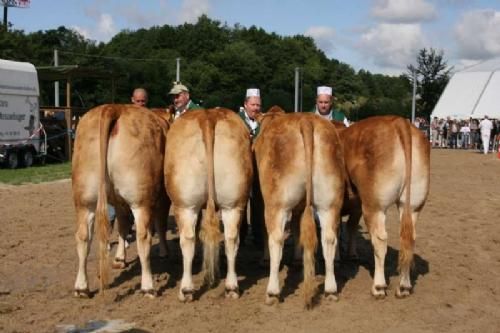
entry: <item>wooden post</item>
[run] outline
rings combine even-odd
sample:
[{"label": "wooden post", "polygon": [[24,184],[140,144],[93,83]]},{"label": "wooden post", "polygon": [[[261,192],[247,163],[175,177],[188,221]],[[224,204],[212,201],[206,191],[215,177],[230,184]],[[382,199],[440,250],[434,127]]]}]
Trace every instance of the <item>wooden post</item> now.
[{"label": "wooden post", "polygon": [[72,124],[71,99],[71,80],[69,76],[66,83],[66,104],[65,115],[67,135],[66,147],[65,152],[68,159],[70,162],[72,159],[72,140],[71,136]]}]

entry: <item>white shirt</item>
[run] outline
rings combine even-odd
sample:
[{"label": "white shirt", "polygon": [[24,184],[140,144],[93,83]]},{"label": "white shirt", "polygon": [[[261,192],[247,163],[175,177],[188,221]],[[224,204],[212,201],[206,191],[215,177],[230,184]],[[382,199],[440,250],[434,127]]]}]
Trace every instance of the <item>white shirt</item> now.
[{"label": "white shirt", "polygon": [[481,133],[482,134],[490,134],[493,127],[493,126],[492,122],[488,119],[484,118],[486,119],[481,120],[480,124],[479,122],[479,126]]}]

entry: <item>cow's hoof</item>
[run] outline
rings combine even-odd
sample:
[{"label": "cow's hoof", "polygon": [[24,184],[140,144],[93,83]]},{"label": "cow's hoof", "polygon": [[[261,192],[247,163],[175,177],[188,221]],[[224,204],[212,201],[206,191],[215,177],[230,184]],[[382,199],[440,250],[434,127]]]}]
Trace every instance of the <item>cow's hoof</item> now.
[{"label": "cow's hoof", "polygon": [[266,294],[266,298],[265,303],[267,305],[272,306],[279,303],[279,295],[273,294]]},{"label": "cow's hoof", "polygon": [[87,299],[90,298],[90,292],[88,288],[86,289],[75,289],[74,292],[74,297],[83,299]]},{"label": "cow's hoof", "polygon": [[384,284],[384,286],[377,285],[372,287],[372,293],[373,297],[377,300],[380,300],[385,299],[386,295],[386,288],[387,288]]},{"label": "cow's hoof", "polygon": [[141,290],[142,295],[146,298],[152,299],[156,298],[157,295],[155,290],[154,289],[150,289],[148,290]]},{"label": "cow's hoof", "polygon": [[184,289],[182,290],[181,290],[178,296],[179,300],[180,301],[184,303],[188,303],[193,301],[193,297],[194,291],[192,290]]},{"label": "cow's hoof", "polygon": [[411,295],[411,287],[400,286],[396,289],[396,293],[395,296],[400,299],[405,298]]},{"label": "cow's hoof", "polygon": [[239,297],[239,292],[238,287],[236,287],[232,289],[228,288],[225,289],[225,297],[229,299],[238,299]]},{"label": "cow's hoof", "polygon": [[331,302],[335,302],[339,301],[339,299],[338,292],[325,292],[325,294],[324,296],[326,300]]},{"label": "cow's hoof", "polygon": [[120,259],[116,258],[113,260],[112,267],[114,269],[125,269],[127,267],[127,263],[126,263],[125,259]]}]

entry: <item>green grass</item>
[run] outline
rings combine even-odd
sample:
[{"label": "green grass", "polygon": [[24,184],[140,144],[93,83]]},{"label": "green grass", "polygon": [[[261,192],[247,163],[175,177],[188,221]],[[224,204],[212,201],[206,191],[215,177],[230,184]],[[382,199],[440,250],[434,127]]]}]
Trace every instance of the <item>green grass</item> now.
[{"label": "green grass", "polygon": [[16,169],[12,170],[8,169],[0,169],[0,183],[6,184],[17,185],[29,183],[39,183],[69,178],[71,177],[71,165],[70,161],[65,163],[57,164],[49,164],[42,166],[36,165],[29,168]]}]

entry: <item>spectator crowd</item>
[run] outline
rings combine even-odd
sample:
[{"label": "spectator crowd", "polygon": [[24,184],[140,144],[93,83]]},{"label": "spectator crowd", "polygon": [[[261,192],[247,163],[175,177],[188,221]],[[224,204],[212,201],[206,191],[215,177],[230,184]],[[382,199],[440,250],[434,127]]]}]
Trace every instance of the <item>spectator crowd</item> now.
[{"label": "spectator crowd", "polygon": [[474,119],[464,120],[451,119],[450,116],[446,119],[434,117],[429,125],[430,142],[434,148],[467,149],[475,149],[483,151],[485,154],[490,151],[496,152],[498,148],[498,142],[500,138],[500,120],[496,119],[489,120],[486,115],[483,120]]}]

